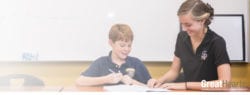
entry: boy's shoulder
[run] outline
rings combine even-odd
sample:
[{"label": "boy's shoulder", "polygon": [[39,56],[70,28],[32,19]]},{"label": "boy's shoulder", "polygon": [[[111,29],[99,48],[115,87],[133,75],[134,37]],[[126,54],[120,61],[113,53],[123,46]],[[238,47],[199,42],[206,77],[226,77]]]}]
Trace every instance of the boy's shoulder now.
[{"label": "boy's shoulder", "polygon": [[96,59],[97,60],[106,60],[110,57],[108,56],[102,56]]},{"label": "boy's shoulder", "polygon": [[[97,64],[102,64],[103,66],[103,63],[110,63],[111,61],[109,56],[102,56],[98,58],[92,63]],[[126,63],[132,63],[134,65],[143,64],[141,60],[139,58],[130,56],[127,56]]]},{"label": "boy's shoulder", "polygon": [[139,58],[131,56],[127,56],[128,59],[133,60],[141,60]]},{"label": "boy's shoulder", "polygon": [[97,64],[105,62],[108,62],[109,58],[108,56],[102,56],[93,61],[93,63]]},{"label": "boy's shoulder", "polygon": [[130,56],[128,56],[127,59],[128,62],[141,64],[142,62],[139,58]]}]

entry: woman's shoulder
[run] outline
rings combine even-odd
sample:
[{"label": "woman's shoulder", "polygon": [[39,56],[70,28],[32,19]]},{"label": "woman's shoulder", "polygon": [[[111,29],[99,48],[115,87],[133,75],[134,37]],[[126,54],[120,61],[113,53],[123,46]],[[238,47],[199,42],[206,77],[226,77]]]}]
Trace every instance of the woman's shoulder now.
[{"label": "woman's shoulder", "polygon": [[188,32],[182,31],[178,33],[177,39],[181,41],[186,41],[189,37],[187,33]]},{"label": "woman's shoulder", "polygon": [[209,33],[209,37],[210,41],[213,45],[214,46],[218,47],[219,46],[226,46],[226,42],[223,37],[218,34],[215,32],[211,30],[207,33]]},{"label": "woman's shoulder", "polygon": [[210,35],[213,42],[225,42],[224,38],[222,36],[211,30],[209,32],[210,34],[208,35]]},{"label": "woman's shoulder", "polygon": [[178,34],[178,36],[188,36],[187,32],[184,31],[180,31]]}]

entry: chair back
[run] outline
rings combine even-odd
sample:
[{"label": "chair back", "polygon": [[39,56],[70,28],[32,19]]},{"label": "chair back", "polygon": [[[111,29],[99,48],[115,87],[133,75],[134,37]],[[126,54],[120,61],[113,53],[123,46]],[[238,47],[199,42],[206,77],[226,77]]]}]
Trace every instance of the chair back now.
[{"label": "chair back", "polygon": [[21,86],[23,87],[30,86],[44,86],[44,82],[40,79],[39,78],[32,75],[24,74],[9,74],[11,75],[0,76],[0,86],[10,86],[14,84],[12,84],[13,80],[20,82],[22,82]]}]

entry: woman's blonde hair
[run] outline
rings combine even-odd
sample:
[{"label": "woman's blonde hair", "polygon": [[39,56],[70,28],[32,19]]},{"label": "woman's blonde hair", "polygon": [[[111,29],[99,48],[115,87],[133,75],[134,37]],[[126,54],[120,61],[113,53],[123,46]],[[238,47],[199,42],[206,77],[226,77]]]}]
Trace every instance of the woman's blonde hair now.
[{"label": "woman's blonde hair", "polygon": [[205,23],[204,23],[207,27],[211,22],[211,21],[213,18],[214,14],[214,10],[211,6],[211,5],[207,3],[206,5],[203,1],[199,0],[186,0],[180,7],[177,14],[179,16],[183,15],[190,14],[192,15],[194,20],[205,20]]}]

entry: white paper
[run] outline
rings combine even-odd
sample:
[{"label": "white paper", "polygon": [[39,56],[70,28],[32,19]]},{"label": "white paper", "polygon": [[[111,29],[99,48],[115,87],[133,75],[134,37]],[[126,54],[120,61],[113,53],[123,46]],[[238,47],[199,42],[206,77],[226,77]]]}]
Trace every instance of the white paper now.
[{"label": "white paper", "polygon": [[165,92],[170,90],[159,88],[149,88],[145,86],[131,85],[114,85],[110,86],[104,86],[104,88],[106,91],[115,92]]}]

